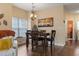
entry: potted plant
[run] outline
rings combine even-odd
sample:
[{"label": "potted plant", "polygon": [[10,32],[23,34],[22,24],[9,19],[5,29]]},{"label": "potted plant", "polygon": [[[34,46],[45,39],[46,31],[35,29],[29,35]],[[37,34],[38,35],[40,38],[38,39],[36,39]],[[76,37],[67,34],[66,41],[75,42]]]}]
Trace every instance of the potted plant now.
[{"label": "potted plant", "polygon": [[33,31],[38,31],[38,28],[36,24],[34,24],[32,28]]}]

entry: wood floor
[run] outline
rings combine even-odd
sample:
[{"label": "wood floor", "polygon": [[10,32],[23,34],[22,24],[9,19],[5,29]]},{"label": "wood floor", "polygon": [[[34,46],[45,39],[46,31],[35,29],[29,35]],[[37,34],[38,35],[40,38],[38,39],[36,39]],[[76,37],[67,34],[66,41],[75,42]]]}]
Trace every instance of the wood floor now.
[{"label": "wood floor", "polygon": [[67,42],[63,49],[62,48],[62,52],[61,52],[57,55],[62,56],[79,56],[79,41],[69,40],[71,41],[67,41]]},{"label": "wood floor", "polygon": [[[79,41],[75,42],[74,40],[71,40],[67,41],[65,46],[55,46],[55,51],[53,48],[52,55],[53,56],[79,56]],[[31,46],[30,44],[28,49],[27,50],[26,45],[23,45],[19,47],[18,50],[18,56],[51,56],[50,47],[47,48],[45,54],[43,51],[42,47],[38,47],[40,48],[34,50],[34,51],[31,50]]]}]

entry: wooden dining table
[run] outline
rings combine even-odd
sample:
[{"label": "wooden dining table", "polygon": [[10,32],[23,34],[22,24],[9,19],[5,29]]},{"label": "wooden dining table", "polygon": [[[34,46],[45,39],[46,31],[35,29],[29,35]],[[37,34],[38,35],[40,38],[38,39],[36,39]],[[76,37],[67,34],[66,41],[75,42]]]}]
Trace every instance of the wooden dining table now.
[{"label": "wooden dining table", "polygon": [[[41,32],[37,32],[39,33],[39,37],[44,38],[44,43],[46,42],[46,39],[48,35],[51,35],[49,33],[43,32],[45,33]],[[29,39],[33,39],[31,37],[31,32],[27,32],[26,35],[26,45],[27,49],[29,45]],[[45,45],[46,44],[44,44],[44,45]]]}]

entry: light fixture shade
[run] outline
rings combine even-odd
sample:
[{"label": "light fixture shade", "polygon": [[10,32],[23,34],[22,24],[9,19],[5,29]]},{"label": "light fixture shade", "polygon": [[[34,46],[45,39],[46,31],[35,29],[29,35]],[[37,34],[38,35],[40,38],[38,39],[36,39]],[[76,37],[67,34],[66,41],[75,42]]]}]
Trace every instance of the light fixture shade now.
[{"label": "light fixture shade", "polygon": [[32,4],[32,10],[30,16],[31,19],[33,20],[37,18],[37,16],[35,12],[35,7],[33,2]]},{"label": "light fixture shade", "polygon": [[30,17],[32,20],[36,19],[37,16],[34,11],[32,11]]}]

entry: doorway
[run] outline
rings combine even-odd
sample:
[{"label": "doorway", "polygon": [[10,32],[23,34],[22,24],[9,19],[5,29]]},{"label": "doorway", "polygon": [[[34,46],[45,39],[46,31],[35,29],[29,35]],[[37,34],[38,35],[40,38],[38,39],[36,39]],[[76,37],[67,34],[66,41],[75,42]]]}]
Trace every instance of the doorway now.
[{"label": "doorway", "polygon": [[74,42],[73,37],[73,20],[67,20],[67,24],[66,22],[67,26],[67,38],[66,45],[68,46],[72,46]]},{"label": "doorway", "polygon": [[72,20],[68,20],[67,23],[67,38],[73,39],[73,21]]}]

